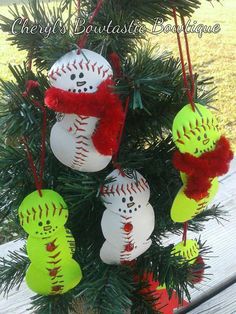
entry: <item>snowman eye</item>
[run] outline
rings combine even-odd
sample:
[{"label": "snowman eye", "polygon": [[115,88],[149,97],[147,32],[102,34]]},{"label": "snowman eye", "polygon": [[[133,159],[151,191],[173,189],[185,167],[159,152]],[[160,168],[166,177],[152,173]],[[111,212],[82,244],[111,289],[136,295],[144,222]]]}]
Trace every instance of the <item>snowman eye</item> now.
[{"label": "snowman eye", "polygon": [[79,78],[83,78],[84,76],[85,75],[81,72],[79,75]]},{"label": "snowman eye", "polygon": [[198,135],[197,140],[200,141],[201,139],[200,135],[199,137]]},{"label": "snowman eye", "polygon": [[43,224],[41,221],[37,224],[40,226],[44,225]]},{"label": "snowman eye", "polygon": [[73,73],[70,78],[72,79],[70,80],[74,80],[76,77],[75,73],[74,75]]},{"label": "snowman eye", "polygon": [[130,200],[131,201],[133,201],[133,197],[131,195]]},{"label": "snowman eye", "polygon": [[125,203],[126,202],[126,198],[122,198],[122,202]]},{"label": "snowman eye", "polygon": [[207,138],[207,134],[205,132],[204,136],[205,140]]},{"label": "snowman eye", "polygon": [[47,224],[48,224],[49,226],[50,222],[48,219],[46,223]]}]

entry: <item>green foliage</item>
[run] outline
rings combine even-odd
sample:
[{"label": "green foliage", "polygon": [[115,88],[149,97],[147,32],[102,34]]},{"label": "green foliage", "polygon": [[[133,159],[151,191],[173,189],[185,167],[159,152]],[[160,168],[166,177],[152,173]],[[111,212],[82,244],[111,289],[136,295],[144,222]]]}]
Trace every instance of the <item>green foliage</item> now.
[{"label": "green foliage", "polygon": [[25,276],[26,270],[29,264],[29,261],[26,255],[25,256],[26,252],[25,246],[24,248],[19,251],[21,252],[10,252],[7,258],[0,258],[0,269],[1,273],[0,284],[0,293],[4,293],[4,296],[8,294],[12,288],[19,288]]},{"label": "green foliage", "polygon": [[[80,264],[83,271],[83,281],[73,291],[61,296],[37,296],[32,299],[32,306],[36,313],[68,313],[73,307],[73,302],[77,298],[83,297],[88,307],[105,314],[121,313],[130,308],[132,313],[153,313],[152,304],[138,293],[138,288],[134,283],[134,274],[141,274],[145,271],[152,271],[161,284],[165,283],[169,292],[174,288],[181,299],[185,292],[189,297],[188,288],[192,285],[188,278],[189,267],[187,263],[180,263],[180,259],[171,255],[172,246],[164,247],[160,241],[169,232],[181,235],[182,225],[174,223],[170,218],[169,211],[173,200],[181,184],[179,175],[173,167],[171,162],[174,145],[172,141],[170,131],[173,118],[177,111],[187,102],[186,93],[183,87],[180,62],[167,53],[158,52],[157,47],[151,47],[144,39],[144,35],[124,34],[90,34],[87,47],[101,52],[106,58],[112,50],[120,54],[124,76],[118,80],[115,92],[119,93],[123,100],[129,95],[129,109],[118,161],[122,167],[134,168],[141,172],[149,183],[151,190],[151,203],[155,212],[155,229],[152,236],[153,244],[147,252],[138,258],[135,268],[123,266],[110,266],[103,264],[99,257],[99,252],[104,240],[100,224],[104,208],[99,196],[100,188],[106,177],[113,169],[111,165],[98,173],[80,173],[63,166],[53,155],[49,146],[48,133],[44,180],[44,187],[51,188],[61,193],[68,204],[70,212],[68,224],[76,240],[76,249],[75,258]],[[42,114],[33,104],[30,98],[21,96],[25,89],[25,82],[29,79],[37,80],[40,84],[40,88],[34,91],[32,97],[36,100],[43,102],[44,92],[48,87],[47,70],[64,53],[75,48],[78,37],[72,31],[77,13],[72,0],[63,0],[56,8],[37,0],[31,0],[29,4],[21,7],[14,6],[10,9],[11,17],[0,16],[0,27],[5,32],[10,32],[13,20],[22,15],[30,20],[30,24],[39,23],[44,26],[60,18],[67,31],[63,36],[57,33],[48,37],[42,34],[31,35],[25,34],[9,34],[9,40],[21,50],[26,50],[34,60],[34,71],[28,71],[27,63],[15,67],[9,66],[15,80],[11,82],[0,81],[1,100],[0,127],[3,139],[0,145],[0,219],[12,219],[20,236],[24,235],[17,219],[17,210],[24,197],[35,189],[32,175],[22,143],[22,137],[26,137],[37,167],[39,167]],[[95,26],[104,25],[112,19],[114,24],[130,23],[134,18],[136,23],[151,23],[155,17],[171,18],[173,5],[188,17],[200,5],[200,1],[191,0],[165,1],[161,3],[155,0],[121,1],[104,1],[104,5],[95,20]],[[1,291],[7,294],[13,286],[18,286],[23,280],[29,261],[26,256],[16,253],[11,253],[8,260],[0,259],[0,271],[2,275],[0,281]],[[204,221],[213,218],[219,219],[222,213],[219,207],[213,207],[190,222],[190,229],[197,232],[202,230]],[[206,89],[209,80],[202,81],[196,77],[195,100],[207,104],[215,91]],[[87,20],[98,1],[84,0],[79,15]],[[48,131],[55,121],[55,115],[48,110]]]}]

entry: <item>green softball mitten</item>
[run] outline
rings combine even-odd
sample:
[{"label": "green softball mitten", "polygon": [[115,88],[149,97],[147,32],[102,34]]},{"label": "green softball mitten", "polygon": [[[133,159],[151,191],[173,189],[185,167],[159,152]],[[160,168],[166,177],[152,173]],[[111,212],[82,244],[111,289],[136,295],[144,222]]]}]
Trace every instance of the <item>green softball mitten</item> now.
[{"label": "green softball mitten", "polygon": [[68,218],[68,211],[67,206],[62,197],[57,193],[51,190],[42,190],[40,195],[38,191],[33,192],[26,197],[21,204],[18,211],[21,225],[29,235],[26,246],[28,255],[31,262],[26,274],[26,281],[28,285],[34,292],[45,295],[54,294],[62,294],[73,288],[79,283],[82,278],[82,274],[79,264],[72,258],[75,248],[75,242],[70,230],[66,229],[64,226]]}]

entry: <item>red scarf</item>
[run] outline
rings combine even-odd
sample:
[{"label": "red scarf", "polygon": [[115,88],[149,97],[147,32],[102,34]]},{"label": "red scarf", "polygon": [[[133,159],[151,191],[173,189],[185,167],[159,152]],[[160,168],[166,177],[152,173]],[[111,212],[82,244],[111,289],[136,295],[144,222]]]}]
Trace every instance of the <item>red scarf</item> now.
[{"label": "red scarf", "polygon": [[211,179],[222,175],[228,172],[229,168],[229,164],[233,157],[233,153],[230,147],[229,141],[222,135],[215,147],[214,151],[203,153],[200,157],[196,157],[188,153],[181,153],[178,151],[175,152],[173,156],[173,163],[176,169],[183,172],[187,175],[187,182],[186,187],[184,192],[188,198],[191,198],[197,201],[201,200],[209,195],[208,191],[211,186]]},{"label": "red scarf", "polygon": [[53,87],[49,88],[46,92],[44,101],[47,106],[54,111],[69,114],[74,114],[95,117],[100,118],[99,122],[92,138],[94,145],[99,152],[104,155],[112,155],[117,151],[118,147],[117,138],[124,120],[124,115],[121,101],[118,96],[112,92],[112,87],[115,83],[110,79],[102,82],[95,93],[76,93],[65,91],[61,89]]}]

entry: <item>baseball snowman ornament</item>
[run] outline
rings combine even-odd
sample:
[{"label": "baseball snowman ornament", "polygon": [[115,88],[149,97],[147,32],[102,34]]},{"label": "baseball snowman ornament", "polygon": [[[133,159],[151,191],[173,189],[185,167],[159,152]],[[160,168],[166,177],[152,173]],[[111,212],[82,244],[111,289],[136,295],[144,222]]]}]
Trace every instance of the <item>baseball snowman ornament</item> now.
[{"label": "baseball snowman ornament", "polygon": [[134,260],[136,258],[145,252],[152,244],[150,237],[154,229],[154,223],[155,219],[153,209],[149,202],[150,194],[150,189],[146,180],[141,174],[134,170],[126,169],[122,171],[116,169],[105,179],[111,182],[106,184],[101,188],[100,194],[106,208],[103,214],[101,225],[103,234],[106,240],[103,245],[100,251],[100,256],[103,262],[109,264],[120,264]]},{"label": "baseball snowman ornament", "polygon": [[50,146],[56,158],[65,165],[73,169],[84,172],[94,172],[102,170],[107,166],[117,149],[117,140],[119,131],[123,121],[123,111],[122,104],[117,94],[113,93],[114,82],[112,80],[112,70],[110,65],[104,57],[97,53],[86,49],[74,50],[67,53],[54,63],[49,72],[49,79],[51,86],[45,93],[45,104],[57,113],[57,122],[53,125],[50,136]]}]

